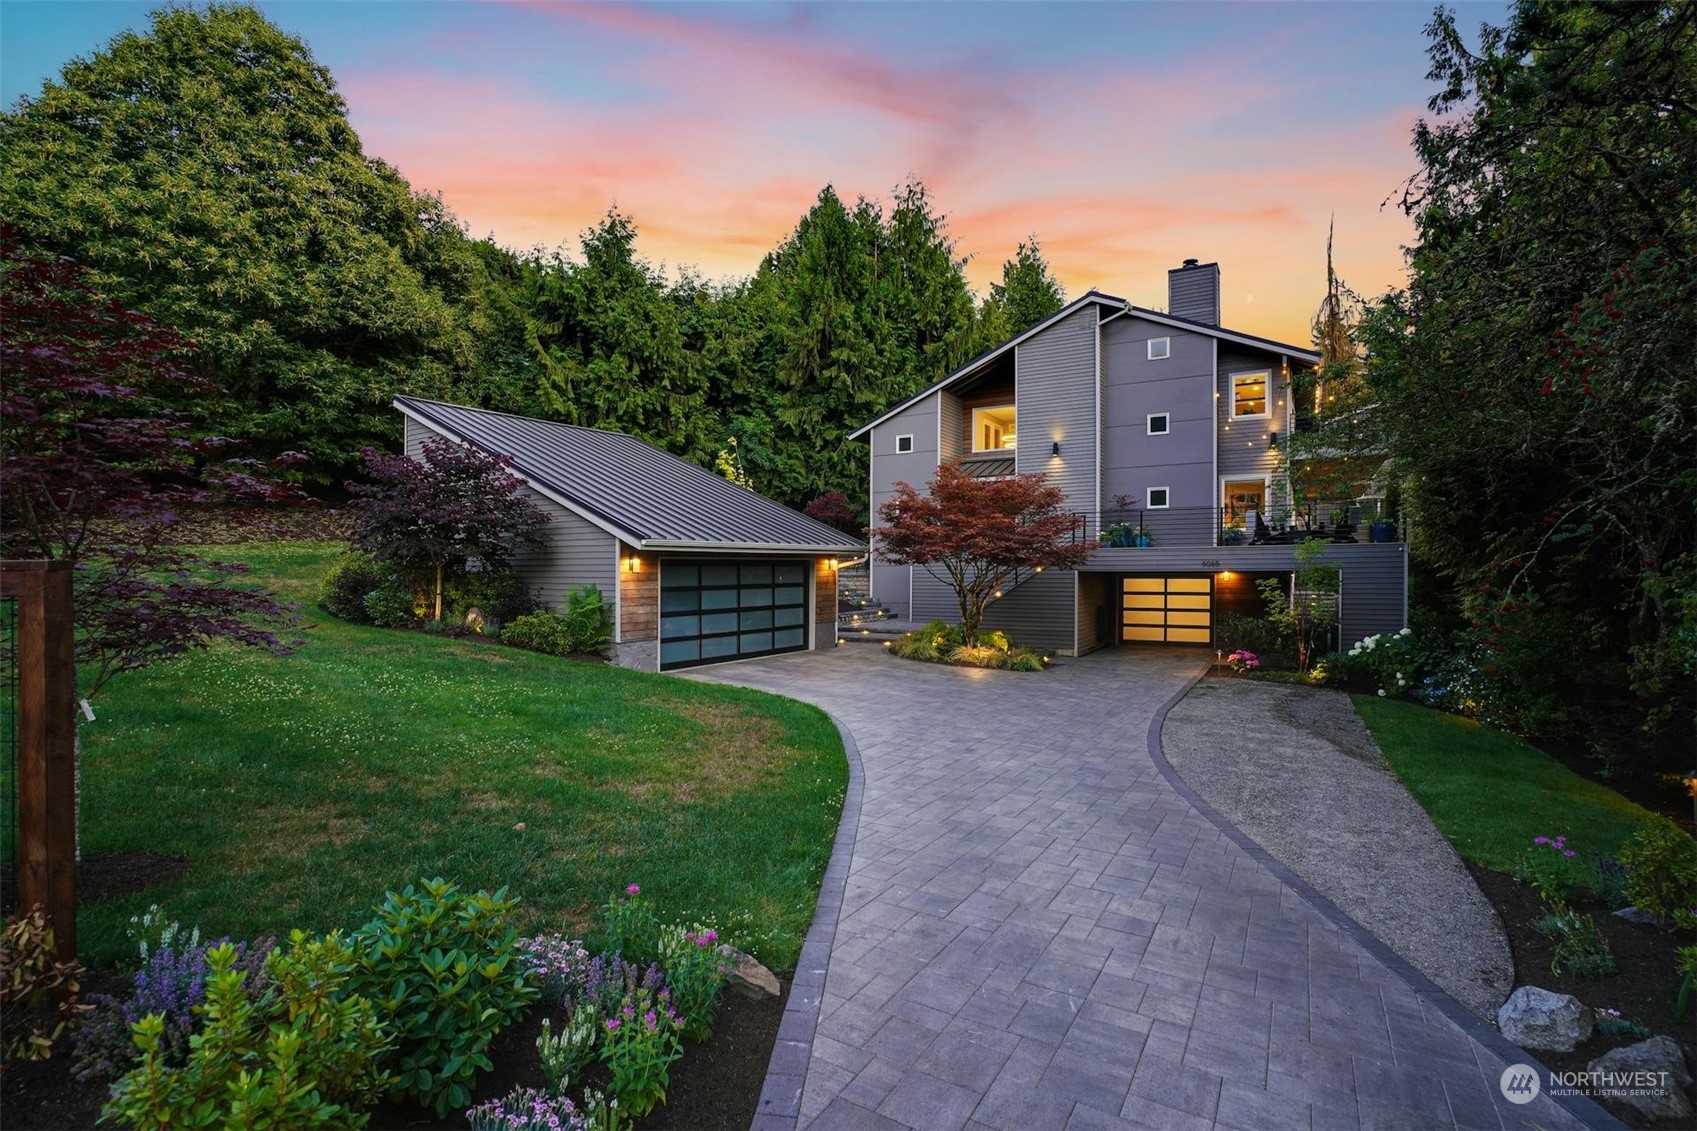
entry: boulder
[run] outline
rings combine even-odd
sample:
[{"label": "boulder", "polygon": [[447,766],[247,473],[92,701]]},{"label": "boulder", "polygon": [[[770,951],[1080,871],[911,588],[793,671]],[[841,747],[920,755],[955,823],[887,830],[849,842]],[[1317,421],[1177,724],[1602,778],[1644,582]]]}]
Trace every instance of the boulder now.
[{"label": "boulder", "polygon": [[1694,1081],[1678,1042],[1667,1036],[1658,1036],[1639,1043],[1610,1051],[1587,1064],[1587,1074],[1605,1074],[1594,1077],[1595,1086],[1604,1089],[1603,1097],[1636,1110],[1651,1119],[1689,1121],[1696,1111],[1687,1090]]},{"label": "boulder", "polygon": [[761,1000],[779,997],[782,989],[774,974],[750,955],[727,945],[720,948],[721,954],[735,963],[727,980],[727,987],[742,996],[754,1000]]},{"label": "boulder", "polygon": [[1570,1051],[1591,1036],[1594,1025],[1593,1011],[1570,995],[1558,994],[1533,986],[1522,986],[1515,990],[1498,1011],[1498,1027],[1505,1037],[1523,1048],[1533,1050]]},{"label": "boulder", "polygon": [[1613,916],[1634,924],[1656,926],[1658,922],[1656,916],[1645,910],[1635,907],[1627,907],[1611,912]]}]

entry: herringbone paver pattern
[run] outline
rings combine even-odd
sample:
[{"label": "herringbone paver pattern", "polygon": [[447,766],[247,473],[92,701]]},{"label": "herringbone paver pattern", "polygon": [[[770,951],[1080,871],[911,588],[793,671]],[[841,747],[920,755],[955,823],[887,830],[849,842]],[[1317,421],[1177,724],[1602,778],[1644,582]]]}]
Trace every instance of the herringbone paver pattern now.
[{"label": "herringbone paver pattern", "polygon": [[815,1033],[782,1031],[775,1061],[806,1059],[796,1111],[764,1111],[756,1127],[964,1129],[1080,1129],[1565,1128],[1585,1125],[1544,1096],[1522,1107],[1505,1102],[1496,1084],[1506,1064],[1414,991],[1194,809],[1163,778],[1148,756],[1147,730],[1158,709],[1190,681],[1202,663],[1166,652],[1123,650],[1075,660],[1042,675],[972,671],[906,662],[866,649],[846,648],[707,669],[697,677],[758,687],[822,705],[853,733],[865,772],[862,810]]}]

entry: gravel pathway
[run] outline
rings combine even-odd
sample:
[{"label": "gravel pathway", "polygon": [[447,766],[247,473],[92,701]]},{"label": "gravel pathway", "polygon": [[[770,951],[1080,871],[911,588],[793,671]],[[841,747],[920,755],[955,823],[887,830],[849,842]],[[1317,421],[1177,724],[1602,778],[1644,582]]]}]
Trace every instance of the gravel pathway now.
[{"label": "gravel pathway", "polygon": [[1168,761],[1204,800],[1403,958],[1476,1014],[1489,1022],[1513,985],[1512,959],[1503,927],[1454,850],[1389,769],[1344,692],[1243,680],[1203,679],[1168,715],[1160,739]]}]

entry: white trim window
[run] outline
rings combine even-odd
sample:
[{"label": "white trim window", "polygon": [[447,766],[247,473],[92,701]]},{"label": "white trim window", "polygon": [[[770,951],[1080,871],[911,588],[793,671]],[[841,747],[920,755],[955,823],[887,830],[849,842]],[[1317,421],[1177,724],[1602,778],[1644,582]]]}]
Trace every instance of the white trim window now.
[{"label": "white trim window", "polygon": [[1231,419],[1245,419],[1266,418],[1270,417],[1271,370],[1260,370],[1230,374]]},{"label": "white trim window", "polygon": [[911,453],[914,449],[914,436],[911,434],[902,434],[895,437],[895,451],[899,454]]},{"label": "white trim window", "polygon": [[1151,436],[1170,434],[1170,413],[1150,413],[1147,418],[1147,434]]},{"label": "white trim window", "polygon": [[1166,486],[1159,486],[1146,488],[1147,509],[1167,509],[1170,505],[1170,488]]},{"label": "white trim window", "polygon": [[1170,337],[1160,337],[1148,339],[1148,360],[1164,360],[1171,357]]}]

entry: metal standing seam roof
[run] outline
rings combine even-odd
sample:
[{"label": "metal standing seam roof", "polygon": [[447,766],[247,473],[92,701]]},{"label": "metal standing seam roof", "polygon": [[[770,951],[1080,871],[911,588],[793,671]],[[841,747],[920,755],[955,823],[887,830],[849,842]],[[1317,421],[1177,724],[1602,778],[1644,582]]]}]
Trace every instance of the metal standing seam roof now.
[{"label": "metal standing seam roof", "polygon": [[865,551],[865,543],[627,434],[565,424],[405,396],[394,397],[398,410],[443,435],[512,458],[512,470],[545,494],[552,494],[641,548],[760,550],[842,554]]}]

